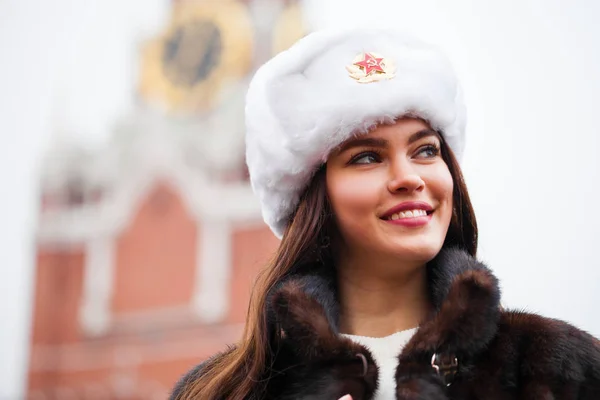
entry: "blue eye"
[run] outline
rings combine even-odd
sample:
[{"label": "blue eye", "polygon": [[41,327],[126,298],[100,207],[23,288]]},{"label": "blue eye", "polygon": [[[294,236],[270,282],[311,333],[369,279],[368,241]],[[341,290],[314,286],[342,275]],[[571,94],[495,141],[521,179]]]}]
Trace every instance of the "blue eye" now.
[{"label": "blue eye", "polygon": [[369,164],[376,163],[380,162],[380,155],[375,152],[371,151],[367,151],[369,152],[363,152],[351,157],[350,164]]},{"label": "blue eye", "polygon": [[422,147],[417,151],[417,156],[422,156],[422,158],[434,158],[438,156],[440,152],[440,150],[438,146],[433,144],[429,144]]}]

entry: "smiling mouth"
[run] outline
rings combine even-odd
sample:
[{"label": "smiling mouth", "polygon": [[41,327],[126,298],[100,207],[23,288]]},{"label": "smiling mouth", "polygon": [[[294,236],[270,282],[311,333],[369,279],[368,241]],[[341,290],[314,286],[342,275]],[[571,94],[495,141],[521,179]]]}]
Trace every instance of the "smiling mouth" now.
[{"label": "smiling mouth", "polygon": [[428,211],[420,209],[416,209],[412,210],[408,210],[395,213],[383,219],[386,220],[402,220],[413,219],[422,217],[426,217],[430,215],[435,211],[432,210]]}]

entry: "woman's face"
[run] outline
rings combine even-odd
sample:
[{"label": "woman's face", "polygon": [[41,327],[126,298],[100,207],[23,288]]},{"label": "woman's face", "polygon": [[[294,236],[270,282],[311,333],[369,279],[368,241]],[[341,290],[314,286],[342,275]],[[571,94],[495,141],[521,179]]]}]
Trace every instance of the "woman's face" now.
[{"label": "woman's face", "polygon": [[442,247],[452,216],[453,181],[449,169],[441,157],[439,136],[427,123],[419,119],[404,118],[391,125],[381,125],[367,134],[350,139],[331,154],[327,162],[326,171],[327,190],[340,235],[341,243],[346,254],[386,254],[413,261],[429,262]]}]

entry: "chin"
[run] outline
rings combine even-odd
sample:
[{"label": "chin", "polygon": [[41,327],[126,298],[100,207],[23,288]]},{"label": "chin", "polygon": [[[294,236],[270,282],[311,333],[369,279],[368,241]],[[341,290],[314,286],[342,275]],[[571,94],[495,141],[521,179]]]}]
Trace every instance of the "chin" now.
[{"label": "chin", "polygon": [[406,260],[420,261],[426,263],[430,261],[438,254],[442,247],[443,241],[434,240],[430,241],[424,240],[415,240],[414,243],[405,240],[405,241],[391,245],[387,250],[399,258]]}]

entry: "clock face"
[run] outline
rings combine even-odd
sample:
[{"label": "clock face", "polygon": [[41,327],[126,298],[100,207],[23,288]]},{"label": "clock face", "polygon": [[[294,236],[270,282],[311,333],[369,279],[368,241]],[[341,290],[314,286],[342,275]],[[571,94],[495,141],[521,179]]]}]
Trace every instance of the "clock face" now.
[{"label": "clock face", "polygon": [[165,41],[162,62],[165,75],[174,85],[185,87],[192,87],[207,78],[220,63],[223,51],[223,39],[219,27],[212,21],[205,18],[191,21],[175,30]]},{"label": "clock face", "polygon": [[197,1],[175,2],[171,23],[162,36],[146,44],[143,49],[139,89],[141,96],[150,103],[162,106],[168,111],[180,113],[195,113],[210,110],[218,102],[220,91],[229,84],[246,76],[251,71],[254,33],[251,17],[246,6],[236,0],[221,0],[212,2]]}]

